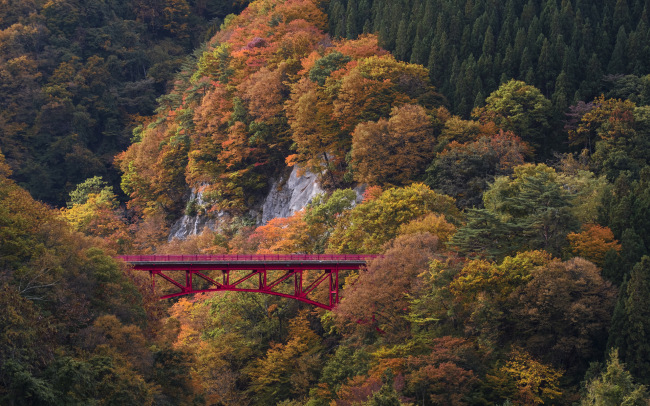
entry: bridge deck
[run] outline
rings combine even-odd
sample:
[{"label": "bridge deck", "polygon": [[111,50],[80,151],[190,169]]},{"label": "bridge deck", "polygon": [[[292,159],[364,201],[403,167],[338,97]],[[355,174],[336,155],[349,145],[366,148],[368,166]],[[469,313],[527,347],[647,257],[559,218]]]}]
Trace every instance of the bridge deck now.
[{"label": "bridge deck", "polygon": [[229,269],[285,269],[289,268],[304,269],[323,269],[327,268],[344,269],[356,269],[365,264],[376,257],[376,255],[354,255],[346,254],[342,255],[328,254],[315,255],[299,254],[284,255],[280,254],[264,254],[260,255],[128,255],[117,257],[134,266],[135,269]]}]

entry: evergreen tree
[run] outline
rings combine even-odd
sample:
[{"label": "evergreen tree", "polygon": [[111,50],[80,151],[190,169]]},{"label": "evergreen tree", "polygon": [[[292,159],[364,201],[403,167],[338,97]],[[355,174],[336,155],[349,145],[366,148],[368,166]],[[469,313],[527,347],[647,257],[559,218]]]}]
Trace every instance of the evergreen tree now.
[{"label": "evergreen tree", "polygon": [[334,37],[339,38],[344,36],[346,27],[345,26],[345,10],[343,5],[338,1],[331,1],[329,8],[329,26],[330,32]]},{"label": "evergreen tree", "polygon": [[622,234],[620,239],[622,247],[621,261],[620,264],[627,269],[625,269],[625,274],[628,274],[633,267],[643,256],[648,254],[646,246],[642,238],[636,233],[634,228],[627,228]]},{"label": "evergreen tree", "polygon": [[581,402],[581,406],[590,406],[594,405],[611,406],[625,405],[630,406],[644,406],[648,404],[648,393],[646,387],[642,385],[635,384],[631,375],[626,369],[619,359],[618,351],[613,348],[610,353],[606,368],[599,376],[594,378],[588,382],[586,386],[587,392]]},{"label": "evergreen tree", "polygon": [[540,83],[541,90],[544,95],[548,97],[550,95],[549,92],[553,85],[551,82],[555,76],[552,71],[553,65],[551,46],[547,38],[543,38],[543,42],[537,62],[537,69],[536,76],[538,83]]},{"label": "evergreen tree", "polygon": [[582,82],[579,89],[580,98],[584,100],[589,100],[596,97],[601,88],[600,82],[603,75],[601,64],[596,53],[592,53],[585,70],[586,74],[585,78]]},{"label": "evergreen tree", "polygon": [[[500,69],[503,75],[505,75],[506,79],[514,78],[514,73],[516,69],[515,59],[514,55],[514,51],[511,45],[508,45],[506,49],[502,60],[500,65],[501,67]],[[500,80],[498,84],[502,84],[505,82]]]},{"label": "evergreen tree", "polygon": [[640,382],[646,384],[650,383],[650,340],[647,339],[650,335],[650,257],[644,256],[634,268],[628,280],[621,285],[621,293],[612,320],[611,333],[608,344],[608,348],[618,348],[621,359],[625,362],[633,376]]},{"label": "evergreen tree", "polygon": [[413,46],[410,59],[410,63],[417,64],[423,64],[427,60],[426,53],[427,48],[425,43],[422,39],[419,32],[417,32],[415,38],[413,42]]},{"label": "evergreen tree", "polygon": [[625,29],[622,25],[617,34],[615,46],[610,59],[608,67],[608,71],[612,73],[626,73],[626,69],[627,63],[626,64],[627,44],[628,41]]},{"label": "evergreen tree", "polygon": [[363,23],[363,25],[360,29],[360,33],[371,33],[370,27],[371,11],[372,11],[371,6],[372,0],[360,0],[358,3],[357,24]]},{"label": "evergreen tree", "polygon": [[618,29],[618,27],[623,28],[628,32],[630,31],[632,27],[631,23],[632,19],[629,13],[628,0],[617,0],[612,17],[613,21],[612,27],[615,29]]},{"label": "evergreen tree", "polygon": [[490,258],[502,258],[513,250],[510,241],[510,237],[513,233],[514,228],[511,224],[503,222],[497,215],[486,209],[469,209],[466,214],[467,220],[466,225],[460,228],[452,238],[449,244],[461,253],[468,254],[475,253]]},{"label": "evergreen tree", "polygon": [[346,31],[345,36],[349,39],[353,39],[357,37],[359,33],[358,24],[358,9],[356,0],[348,0],[347,11],[345,16],[346,20]]},{"label": "evergreen tree", "polygon": [[570,85],[566,74],[563,70],[557,78],[555,85],[555,90],[552,96],[552,102],[556,117],[561,117],[567,110],[569,105],[569,101],[568,94],[571,94],[569,87]]},{"label": "evergreen tree", "polygon": [[405,60],[409,48],[408,33],[408,22],[405,20],[400,20],[399,27],[397,33],[396,44],[394,54],[397,59],[401,60]]},{"label": "evergreen tree", "polygon": [[[449,99],[452,113],[466,114],[468,108],[480,99],[479,94],[489,94],[501,83],[513,78],[523,80],[540,88],[546,97],[552,97],[559,74],[564,71],[569,86],[557,93],[558,98],[563,92],[569,104],[575,100],[590,100],[600,93],[603,74],[633,73],[640,76],[650,72],[650,38],[647,13],[648,1],[610,0],[602,4],[580,0],[508,1],[504,4],[478,0],[455,2],[432,0],[372,1],[372,7],[364,5],[368,0],[330,0],[330,11],[336,3],[345,11],[353,1],[357,3],[356,30],[360,33],[362,23],[378,33],[383,45],[400,59],[417,63],[427,63],[430,68],[431,79]],[[464,75],[452,76],[453,55],[459,59],[458,73],[463,62],[468,60],[472,53],[477,63],[476,74],[480,75],[483,87],[475,89],[457,83],[458,79],[465,80]],[[348,16],[331,14],[330,19],[345,20]],[[468,89],[468,94],[459,94],[459,88]],[[440,61],[440,56],[446,54],[447,61]],[[556,99],[563,104],[563,98]]]}]

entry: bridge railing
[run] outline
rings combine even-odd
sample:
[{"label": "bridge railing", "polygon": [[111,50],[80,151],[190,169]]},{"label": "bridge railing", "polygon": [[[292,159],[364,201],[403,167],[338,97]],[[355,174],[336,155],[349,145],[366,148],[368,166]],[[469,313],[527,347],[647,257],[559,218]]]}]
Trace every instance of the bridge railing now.
[{"label": "bridge railing", "polygon": [[126,262],[218,262],[241,261],[285,261],[289,262],[312,261],[370,261],[379,255],[359,254],[265,254],[243,255],[238,254],[232,255],[221,254],[223,255],[125,255],[117,257]]}]

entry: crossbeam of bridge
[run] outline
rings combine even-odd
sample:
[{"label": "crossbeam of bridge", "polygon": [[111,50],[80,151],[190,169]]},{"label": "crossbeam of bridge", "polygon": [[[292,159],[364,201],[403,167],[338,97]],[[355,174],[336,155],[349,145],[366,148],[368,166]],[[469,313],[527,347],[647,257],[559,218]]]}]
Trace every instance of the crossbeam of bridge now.
[{"label": "crossbeam of bridge", "polygon": [[[150,272],[152,287],[155,293],[156,278],[166,281],[169,287],[174,287],[178,290],[162,295],[160,299],[175,297],[197,293],[226,291],[253,292],[274,295],[293,299],[319,307],[330,310],[339,303],[339,272],[347,270],[359,270],[377,255],[297,255],[281,255],[271,254],[267,255],[127,255],[118,257],[132,266],[135,271]],[[184,273],[180,279],[178,273]],[[320,293],[326,288],[326,294]]]}]

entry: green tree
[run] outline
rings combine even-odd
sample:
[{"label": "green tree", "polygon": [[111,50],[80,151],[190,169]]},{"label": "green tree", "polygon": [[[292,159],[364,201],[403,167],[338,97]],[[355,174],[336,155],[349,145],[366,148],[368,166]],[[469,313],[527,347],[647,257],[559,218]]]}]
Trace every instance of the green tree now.
[{"label": "green tree", "polygon": [[455,198],[459,207],[482,207],[482,194],[488,187],[489,182],[493,181],[495,177],[511,174],[514,167],[523,164],[529,147],[513,134],[501,132],[497,134],[481,137],[477,141],[463,143],[453,142],[437,155],[427,170],[427,182],[435,189]]},{"label": "green tree", "polygon": [[95,176],[86,180],[78,185],[69,195],[69,201],[67,202],[68,208],[72,208],[75,205],[81,205],[87,202],[88,199],[91,194],[100,195],[102,196],[102,200],[107,201],[113,201],[116,197],[112,191],[112,187],[99,176]]},{"label": "green tree", "polygon": [[358,11],[357,0],[347,0],[347,8],[345,17],[346,19],[346,38],[351,39],[356,38],[359,33],[357,21],[358,17],[357,15]]},{"label": "green tree", "polygon": [[605,369],[599,376],[595,377],[586,383],[586,393],[580,402],[581,406],[616,406],[620,405],[639,406],[646,406],[650,400],[647,389],[644,385],[635,384],[634,380],[631,374],[625,369],[625,365],[619,360],[618,351],[613,348],[609,353],[609,357]]},{"label": "green tree", "polygon": [[333,396],[347,380],[359,375],[366,375],[369,369],[370,355],[363,348],[355,350],[348,346],[339,346],[336,351],[326,362],[321,372],[320,383],[326,383]]},{"label": "green tree", "polygon": [[317,83],[322,86],[324,85],[327,78],[333,72],[343,67],[347,62],[351,61],[351,58],[337,51],[334,51],[319,59],[315,62],[314,67],[311,68],[308,75],[309,79]]},{"label": "green tree", "polygon": [[648,232],[649,220],[646,214],[650,207],[650,167],[644,167],[640,173],[640,179],[632,181],[628,173],[623,173],[619,176],[611,187],[607,188],[604,194],[602,209],[599,215],[599,222],[608,226],[614,232],[614,236],[621,241],[622,247],[621,255],[623,262],[620,264],[623,268],[619,274],[619,282],[622,281],[622,277],[630,271],[636,262],[640,260],[643,255],[647,254],[650,243],[650,236]]},{"label": "green tree", "polygon": [[644,256],[639,263],[635,265],[628,280],[621,286],[619,299],[612,320],[612,330],[616,334],[611,334],[608,343],[608,348],[618,348],[620,357],[627,366],[631,374],[640,382],[645,384],[650,383],[650,366],[647,361],[650,357],[650,342],[644,338],[650,336],[650,257]]},{"label": "green tree", "polygon": [[626,72],[627,62],[627,44],[628,40],[625,27],[620,24],[616,39],[615,46],[610,59],[608,67],[608,71],[614,73],[622,73]]},{"label": "green tree", "polygon": [[[473,236],[482,236],[480,242],[492,247],[487,250],[491,255],[515,252],[524,249],[543,249],[559,257],[566,243],[567,234],[579,228],[579,221],[572,209],[575,195],[579,190],[567,191],[564,187],[565,180],[560,178],[554,169],[542,164],[537,165],[527,164],[514,168],[514,174],[510,177],[499,177],[484,194],[485,211],[473,211],[469,216],[471,222],[460,228],[449,244],[459,247],[463,253],[477,243],[471,241]],[[490,244],[489,238],[500,238]]]},{"label": "green tree", "polygon": [[510,80],[488,96],[485,106],[475,109],[472,115],[482,121],[492,121],[505,130],[511,131],[536,148],[537,152],[546,153],[552,143],[550,137],[552,110],[551,102],[536,88],[521,81]]},{"label": "green tree", "polygon": [[31,301],[23,298],[15,288],[3,284],[0,288],[0,301],[4,310],[0,319],[0,386],[0,401],[5,404],[27,405],[40,403],[46,405],[53,405],[56,399],[55,393],[51,383],[43,379],[39,372],[53,357],[53,345],[52,340],[54,331],[51,325],[52,319],[43,317]]},{"label": "green tree", "polygon": [[308,205],[305,212],[304,220],[308,226],[310,235],[315,239],[313,249],[313,253],[323,253],[326,247],[328,239],[333,231],[340,216],[347,210],[351,209],[355,205],[357,197],[356,192],[351,189],[338,189],[330,195],[321,194],[315,197]]},{"label": "green tree", "polygon": [[401,225],[432,212],[442,214],[452,223],[458,223],[461,215],[451,197],[436,193],[424,184],[414,184],[406,187],[388,189],[375,199],[364,202],[344,214],[338,222],[330,238],[328,250],[332,252],[349,253],[376,253],[381,251],[382,245],[389,241],[396,236]]},{"label": "green tree", "polygon": [[472,253],[479,256],[483,256],[489,258],[501,258],[517,250],[513,247],[512,236],[515,232],[516,226],[506,221],[502,221],[499,215],[486,209],[475,209],[473,208],[466,211],[466,222],[450,240],[449,245],[462,253],[468,254]]}]

